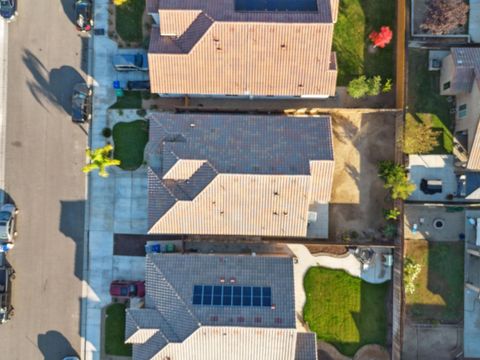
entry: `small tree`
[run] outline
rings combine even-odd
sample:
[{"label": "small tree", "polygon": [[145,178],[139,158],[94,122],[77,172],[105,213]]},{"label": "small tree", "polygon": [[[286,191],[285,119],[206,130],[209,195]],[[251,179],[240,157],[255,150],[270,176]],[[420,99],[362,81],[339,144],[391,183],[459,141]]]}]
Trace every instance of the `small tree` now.
[{"label": "small tree", "polygon": [[393,33],[389,27],[387,26],[382,26],[379,32],[373,31],[370,33],[369,38],[372,42],[374,46],[374,47],[385,48],[385,46],[389,44],[392,39],[393,35]]},{"label": "small tree", "polygon": [[120,6],[127,2],[127,0],[113,0],[114,5],[116,6]]},{"label": "small tree", "polygon": [[109,175],[105,168],[112,166],[117,166],[121,164],[120,160],[110,158],[110,155],[114,147],[110,144],[108,144],[103,147],[93,150],[86,148],[86,155],[89,160],[89,164],[83,167],[82,171],[85,173],[88,173],[95,169],[99,169],[99,175],[103,177],[108,177]]},{"label": "small tree", "polygon": [[405,292],[411,295],[415,293],[416,289],[415,282],[419,275],[422,269],[421,265],[417,263],[412,259],[406,256],[404,264],[404,280]]},{"label": "small tree", "polygon": [[387,93],[391,91],[392,89],[392,79],[387,79],[384,85],[383,84],[382,93]]},{"label": "small tree", "polygon": [[469,7],[464,0],[429,0],[427,3],[427,8],[423,22],[419,27],[426,32],[437,35],[448,34],[453,32],[460,27],[465,25],[467,23]]},{"label": "small tree", "polygon": [[384,186],[386,189],[390,189],[390,194],[393,199],[407,199],[416,188],[415,184],[411,183],[408,179],[405,169],[402,165],[396,164],[393,161],[387,160],[379,162],[379,177],[385,182]]},{"label": "small tree", "polygon": [[417,121],[413,115],[407,112],[405,122],[405,131],[403,145],[403,151],[407,154],[423,154],[431,152],[436,147],[439,145],[438,138],[441,133],[442,132],[434,130],[432,121],[430,117],[424,117],[421,122]]}]

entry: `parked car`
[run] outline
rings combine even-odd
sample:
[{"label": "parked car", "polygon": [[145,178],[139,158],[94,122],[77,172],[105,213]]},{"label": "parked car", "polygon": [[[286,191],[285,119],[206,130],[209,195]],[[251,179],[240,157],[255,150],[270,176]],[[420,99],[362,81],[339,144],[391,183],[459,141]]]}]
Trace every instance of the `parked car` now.
[{"label": "parked car", "polygon": [[13,308],[11,304],[11,282],[15,276],[14,271],[11,267],[6,261],[5,254],[0,252],[0,324],[7,322],[13,315]]},{"label": "parked car", "polygon": [[0,15],[8,22],[9,22],[13,21],[17,14],[16,8],[17,8],[16,0],[0,0]]},{"label": "parked car", "polygon": [[110,289],[110,296],[120,298],[141,297],[145,296],[145,281],[130,281],[116,280],[111,282]]},{"label": "parked car", "polygon": [[16,214],[18,214],[18,209],[12,204],[4,204],[0,209],[0,242],[13,242],[15,235],[16,237],[15,226],[16,218]]},{"label": "parked car", "polygon": [[82,123],[87,121],[91,119],[91,101],[92,89],[85,83],[79,83],[74,86],[72,97],[72,122]]},{"label": "parked car", "polygon": [[150,91],[150,81],[148,80],[144,81],[127,81],[126,90],[133,91]]},{"label": "parked car", "polygon": [[75,13],[76,24],[77,30],[82,31],[90,31],[93,25],[92,12],[92,2],[89,0],[77,0],[74,5]]},{"label": "parked car", "polygon": [[66,356],[68,357],[64,357],[63,360],[80,360],[80,358],[76,356]]},{"label": "parked car", "polygon": [[114,68],[118,71],[148,71],[148,62],[147,57],[145,53],[138,53],[134,54],[120,54],[114,55],[113,62]]}]

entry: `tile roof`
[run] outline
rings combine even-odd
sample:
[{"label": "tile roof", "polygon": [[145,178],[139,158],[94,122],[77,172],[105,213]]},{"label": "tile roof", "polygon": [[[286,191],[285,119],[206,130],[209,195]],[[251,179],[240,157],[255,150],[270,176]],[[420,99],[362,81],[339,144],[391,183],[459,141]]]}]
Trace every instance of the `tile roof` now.
[{"label": "tile roof", "polygon": [[289,96],[312,95],[334,95],[337,75],[336,60],[331,51],[334,23],[338,9],[338,0],[318,0],[318,12],[273,11],[233,11],[233,0],[219,0],[217,1],[167,1],[151,2],[147,5],[151,11],[156,6],[159,12],[160,27],[152,27],[148,59],[150,71],[151,89],[152,93],[195,94],[260,95]]},{"label": "tile roof", "polygon": [[331,194],[334,167],[330,117],[320,117],[252,116],[212,114],[175,114],[161,113],[150,117],[150,139],[147,149],[149,167],[148,174],[149,202],[148,213],[150,233],[186,233],[190,234],[306,236],[309,205],[313,203],[328,203]]},{"label": "tile roof", "polygon": [[467,93],[471,91],[474,82],[475,80],[480,89],[480,48],[451,48],[452,59],[454,64],[454,71],[453,78],[451,82],[451,89],[455,92],[465,92]]},{"label": "tile roof", "polygon": [[[258,359],[315,360],[316,356],[310,336],[297,334],[295,327],[295,318],[293,260],[287,257],[249,256],[244,255],[162,254],[147,254],[146,259],[146,286],[145,309],[127,309],[125,336],[128,342],[133,344],[133,360],[154,359],[224,359],[226,353],[231,354],[229,359]],[[193,287],[197,285],[222,285],[222,278],[227,285],[271,287],[273,307],[223,306],[192,305]]]},{"label": "tile roof", "polygon": [[470,150],[469,148],[469,156],[467,164],[467,169],[472,170],[480,170],[480,119],[477,121],[477,125],[476,130],[474,135],[474,139],[472,145]]}]

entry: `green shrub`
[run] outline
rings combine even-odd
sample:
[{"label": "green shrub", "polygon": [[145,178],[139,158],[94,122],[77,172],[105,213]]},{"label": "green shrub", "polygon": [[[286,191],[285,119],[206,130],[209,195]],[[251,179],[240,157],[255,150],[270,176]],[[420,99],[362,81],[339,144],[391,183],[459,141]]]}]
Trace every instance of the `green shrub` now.
[{"label": "green shrub", "polygon": [[406,257],[404,263],[404,280],[405,292],[411,295],[415,293],[416,288],[415,281],[419,275],[422,269],[421,265],[417,263],[410,257]]},{"label": "green shrub", "polygon": [[385,182],[384,186],[386,189],[390,189],[390,194],[392,199],[401,199],[406,200],[413,192],[416,188],[415,184],[411,183],[408,179],[407,174],[405,169],[402,165],[396,164],[393,161],[388,160],[379,162],[379,177]]}]

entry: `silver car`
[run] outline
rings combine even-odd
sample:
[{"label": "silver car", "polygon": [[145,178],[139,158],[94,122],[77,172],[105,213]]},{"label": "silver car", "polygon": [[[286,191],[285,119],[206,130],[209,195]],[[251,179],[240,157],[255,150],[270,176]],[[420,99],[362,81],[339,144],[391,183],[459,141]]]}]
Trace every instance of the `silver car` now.
[{"label": "silver car", "polygon": [[0,209],[0,242],[13,242],[15,236],[17,235],[15,231],[15,224],[16,216],[18,213],[18,209],[12,204],[4,204]]}]

